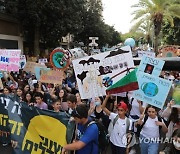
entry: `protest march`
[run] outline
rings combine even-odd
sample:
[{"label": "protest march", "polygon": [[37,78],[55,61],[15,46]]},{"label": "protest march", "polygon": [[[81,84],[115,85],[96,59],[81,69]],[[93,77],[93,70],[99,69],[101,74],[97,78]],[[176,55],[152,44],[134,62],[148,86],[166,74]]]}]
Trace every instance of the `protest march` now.
[{"label": "protest march", "polygon": [[180,154],[180,0],[70,0],[0,0],[0,154]]},{"label": "protest march", "polygon": [[0,142],[2,147],[8,149],[10,153],[21,154],[37,154],[54,153],[61,154],[74,152],[80,154],[117,153],[146,153],[147,143],[153,152],[153,153],[162,152],[170,145],[176,141],[171,138],[179,137],[180,126],[179,120],[180,102],[180,72],[163,71],[164,61],[153,56],[144,54],[140,56],[141,60],[138,66],[134,65],[131,46],[125,46],[117,49],[79,58],[74,58],[71,52],[62,48],[57,48],[51,53],[50,58],[51,67],[46,67],[47,60],[40,59],[34,62],[27,60],[25,55],[21,55],[21,50],[0,49],[1,57],[0,62]]}]

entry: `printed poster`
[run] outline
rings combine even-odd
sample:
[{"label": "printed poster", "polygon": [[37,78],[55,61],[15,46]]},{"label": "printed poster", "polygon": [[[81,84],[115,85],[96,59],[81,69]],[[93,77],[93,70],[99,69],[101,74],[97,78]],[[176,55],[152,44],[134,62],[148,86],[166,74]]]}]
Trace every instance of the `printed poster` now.
[{"label": "printed poster", "polygon": [[20,58],[19,69],[23,69],[25,67],[26,63],[26,56],[24,55],[20,55]]},{"label": "printed poster", "polygon": [[5,71],[12,72],[10,71],[18,72],[19,70],[19,66],[20,56],[21,50],[17,50],[13,49],[15,50],[5,49],[0,49],[0,70]]},{"label": "printed poster", "polygon": [[139,90],[134,91],[132,97],[136,99],[140,100],[146,103],[150,104],[159,108],[161,108],[163,107],[167,96],[171,87],[172,83],[171,81],[167,80],[154,76],[151,75],[146,73],[139,73],[138,78]]},{"label": "printed poster", "polygon": [[125,46],[125,47],[119,49],[115,51],[111,51],[95,55],[93,55],[74,60],[72,61],[74,70],[75,72],[77,82],[80,93],[82,99],[92,98],[98,96],[102,96],[106,94],[105,91],[108,87],[112,85],[118,81],[127,74],[127,68],[130,68],[130,72],[132,67],[133,68],[134,68],[134,64],[130,47],[129,46]]},{"label": "printed poster", "polygon": [[138,68],[138,69],[137,73],[142,72],[150,74],[155,76],[159,76],[161,72],[164,65],[165,61],[155,58],[149,56],[143,55],[142,59]]}]

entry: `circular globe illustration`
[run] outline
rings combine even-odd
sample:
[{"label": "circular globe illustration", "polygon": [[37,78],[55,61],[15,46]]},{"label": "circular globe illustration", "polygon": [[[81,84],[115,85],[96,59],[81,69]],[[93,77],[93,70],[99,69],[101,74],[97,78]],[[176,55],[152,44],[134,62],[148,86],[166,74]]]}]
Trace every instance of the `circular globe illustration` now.
[{"label": "circular globe illustration", "polygon": [[53,54],[52,59],[54,63],[54,64],[57,68],[61,68],[65,67],[67,63],[64,61],[63,63],[62,58],[64,57],[64,53],[62,52],[57,52]]},{"label": "circular globe illustration", "polygon": [[56,49],[54,49],[51,54],[50,56],[50,60],[51,64],[54,68],[62,70],[66,70],[70,63],[70,60],[66,54],[67,53],[63,50],[58,48]]},{"label": "circular globe illustration", "polygon": [[158,86],[154,83],[150,82],[148,83],[143,83],[142,87],[141,85],[141,90],[143,91],[145,95],[149,97],[153,97],[157,95],[158,91]]}]

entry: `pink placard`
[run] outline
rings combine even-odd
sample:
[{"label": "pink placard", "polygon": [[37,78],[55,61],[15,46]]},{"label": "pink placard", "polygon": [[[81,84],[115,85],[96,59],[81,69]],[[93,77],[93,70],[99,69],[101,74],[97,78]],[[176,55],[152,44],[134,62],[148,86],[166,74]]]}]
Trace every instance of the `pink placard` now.
[{"label": "pink placard", "polygon": [[20,56],[21,50],[1,49],[0,50],[0,70],[5,71],[12,72],[10,71],[18,72],[19,70],[19,66]]}]

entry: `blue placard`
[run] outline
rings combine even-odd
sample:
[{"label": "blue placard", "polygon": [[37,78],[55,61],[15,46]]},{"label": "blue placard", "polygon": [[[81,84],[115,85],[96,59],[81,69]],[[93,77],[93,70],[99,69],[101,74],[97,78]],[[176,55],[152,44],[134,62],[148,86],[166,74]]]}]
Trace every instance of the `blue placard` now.
[{"label": "blue placard", "polygon": [[0,78],[4,77],[3,76],[3,74],[0,70]]},{"label": "blue placard", "polygon": [[155,76],[159,76],[161,72],[164,65],[165,61],[157,59],[158,58],[154,58],[149,56],[143,55],[142,59],[138,68],[138,72],[137,70],[138,73],[141,72],[147,73]]},{"label": "blue placard", "polygon": [[35,75],[37,80],[39,81],[40,79],[41,74],[40,71],[43,70],[47,71],[51,69],[49,68],[39,67],[35,67]]},{"label": "blue placard", "polygon": [[133,93],[133,97],[146,103],[150,104],[159,108],[161,108],[163,107],[167,96],[171,87],[172,83],[171,81],[167,80],[154,76],[150,75],[146,73],[139,73],[138,78],[139,90],[134,91]]}]

